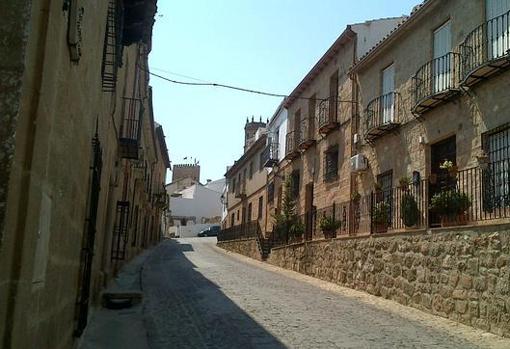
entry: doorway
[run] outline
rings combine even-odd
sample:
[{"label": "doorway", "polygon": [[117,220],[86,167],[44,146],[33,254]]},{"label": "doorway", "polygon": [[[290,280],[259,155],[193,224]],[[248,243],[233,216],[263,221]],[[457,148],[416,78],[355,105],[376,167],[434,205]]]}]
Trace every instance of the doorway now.
[{"label": "doorway", "polygon": [[[442,191],[450,189],[456,185],[456,181],[449,176],[448,170],[440,167],[447,161],[450,161],[456,167],[456,135],[431,145],[431,173],[429,181],[429,205],[432,197],[436,194]],[[436,227],[441,225],[441,221],[439,216],[433,212],[429,212],[429,225],[432,227]]]},{"label": "doorway", "polygon": [[314,220],[315,212],[313,203],[314,191],[314,185],[312,181],[305,186],[305,228],[306,226],[305,233],[305,240],[312,240],[313,236]]}]

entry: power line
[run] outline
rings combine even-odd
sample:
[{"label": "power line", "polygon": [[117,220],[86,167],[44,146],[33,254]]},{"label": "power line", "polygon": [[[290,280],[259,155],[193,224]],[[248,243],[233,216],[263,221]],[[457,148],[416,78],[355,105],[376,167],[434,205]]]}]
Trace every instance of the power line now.
[{"label": "power line", "polygon": [[[143,67],[138,66],[149,74],[153,76],[171,83],[180,85],[193,86],[216,87],[229,89],[244,92],[273,97],[288,98],[288,95],[257,90],[241,87],[211,82],[191,82],[181,81],[169,78],[152,72],[148,70]],[[326,101],[330,98],[322,98],[300,97],[295,97],[295,99],[311,100],[322,101]],[[166,71],[167,73],[180,76],[199,81],[203,81],[203,80],[184,75],[183,74],[173,73]],[[338,103],[347,103],[351,104],[356,102],[349,100],[337,100]],[[154,69],[157,70],[163,71],[165,70],[159,69]]]}]

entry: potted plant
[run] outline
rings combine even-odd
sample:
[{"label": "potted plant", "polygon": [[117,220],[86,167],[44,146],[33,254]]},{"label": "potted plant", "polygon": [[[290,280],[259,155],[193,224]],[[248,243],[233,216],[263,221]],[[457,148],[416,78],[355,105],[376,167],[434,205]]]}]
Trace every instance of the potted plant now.
[{"label": "potted plant", "polygon": [[390,208],[388,204],[384,201],[380,201],[375,204],[373,208],[372,215],[372,220],[374,227],[375,233],[386,233],[390,222],[389,221]]},{"label": "potted plant", "polygon": [[471,200],[466,193],[462,193],[455,189],[450,190],[446,190],[436,194],[432,197],[431,202],[430,209],[435,212],[441,217],[441,226],[466,225],[468,220],[467,211],[471,205]]},{"label": "potted plant", "polygon": [[407,191],[412,182],[411,178],[407,176],[404,176],[399,179],[399,186],[402,190]]},{"label": "potted plant", "polygon": [[401,206],[401,211],[400,216],[405,226],[408,228],[415,226],[418,224],[420,217],[420,213],[417,202],[412,194],[408,192],[405,192],[402,197],[400,202]]},{"label": "potted plant", "polygon": [[301,241],[303,237],[303,235],[305,231],[305,225],[301,222],[298,220],[296,220],[290,224],[289,230],[289,234],[292,241],[297,242]]},{"label": "potted plant", "polygon": [[457,166],[454,165],[452,161],[448,160],[445,160],[439,167],[444,170],[448,171],[448,174],[452,177],[456,177],[458,170],[457,171]]},{"label": "potted plant", "polygon": [[336,230],[341,227],[341,221],[337,220],[333,217],[324,215],[325,216],[322,216],[319,223],[319,227],[320,229],[323,233],[326,239],[327,238],[335,238],[336,236]]}]

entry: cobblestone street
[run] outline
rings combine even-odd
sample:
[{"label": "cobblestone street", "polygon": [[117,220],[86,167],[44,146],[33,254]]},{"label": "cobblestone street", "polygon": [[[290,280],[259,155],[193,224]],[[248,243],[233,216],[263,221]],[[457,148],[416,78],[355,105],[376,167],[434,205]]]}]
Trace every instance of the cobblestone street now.
[{"label": "cobblestone street", "polygon": [[510,348],[510,341],[496,336],[378,298],[330,284],[220,250],[215,246],[216,238],[191,238],[163,242],[150,254],[143,268],[142,281],[144,296],[144,319],[150,347],[155,348],[398,348]]}]

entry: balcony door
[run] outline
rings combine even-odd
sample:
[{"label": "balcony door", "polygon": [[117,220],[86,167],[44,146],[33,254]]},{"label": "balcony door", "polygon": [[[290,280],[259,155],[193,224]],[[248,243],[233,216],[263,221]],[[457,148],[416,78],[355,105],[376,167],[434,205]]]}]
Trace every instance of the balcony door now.
[{"label": "balcony door", "polygon": [[509,18],[510,4],[510,0],[486,0],[486,12],[488,44],[488,59],[495,59],[507,55],[510,48],[510,22]]},{"label": "balcony door", "polygon": [[382,75],[382,96],[381,100],[382,116],[382,124],[394,122],[394,105],[395,101],[394,94],[395,86],[394,79],[395,71],[393,64],[383,70]]},{"label": "balcony door", "polygon": [[433,50],[434,48],[433,57],[434,59],[432,67],[433,71],[433,92],[436,93],[444,91],[451,87],[450,84],[452,67],[451,66],[451,59],[449,54],[451,51],[451,22],[449,21],[434,32],[434,43]]}]

